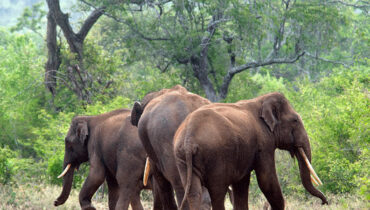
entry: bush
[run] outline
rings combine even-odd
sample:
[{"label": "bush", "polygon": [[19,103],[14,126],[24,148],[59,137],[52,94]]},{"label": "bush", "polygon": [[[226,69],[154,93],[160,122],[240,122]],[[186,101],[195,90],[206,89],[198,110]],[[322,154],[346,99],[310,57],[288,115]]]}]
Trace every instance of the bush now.
[{"label": "bush", "polygon": [[62,179],[58,179],[57,176],[62,172],[63,168],[63,162],[64,156],[62,152],[59,152],[49,158],[48,162],[47,173],[49,178],[49,182],[53,184],[56,184],[61,185],[62,183]]},{"label": "bush", "polygon": [[14,152],[9,149],[10,148],[5,147],[4,148],[0,148],[0,183],[5,184],[11,182],[13,173],[14,173],[13,168],[12,168],[10,163],[9,163],[8,159],[14,155]]}]

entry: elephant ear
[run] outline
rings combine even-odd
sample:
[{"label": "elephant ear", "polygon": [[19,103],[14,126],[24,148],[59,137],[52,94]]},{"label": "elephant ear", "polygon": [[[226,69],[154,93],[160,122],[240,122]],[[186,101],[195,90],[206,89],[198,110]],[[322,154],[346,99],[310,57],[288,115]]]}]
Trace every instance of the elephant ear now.
[{"label": "elephant ear", "polygon": [[78,123],[77,128],[77,135],[79,139],[82,144],[85,144],[86,138],[87,140],[88,132],[88,126],[86,121],[85,121]]},{"label": "elephant ear", "polygon": [[277,118],[277,114],[279,106],[279,102],[277,98],[272,96],[265,99],[262,104],[261,115],[261,117],[268,126],[271,132],[273,132],[278,122]]},{"label": "elephant ear", "polygon": [[135,102],[135,103],[132,110],[131,115],[131,124],[135,126],[138,126],[138,123],[143,111],[143,110],[140,103],[139,102]]}]

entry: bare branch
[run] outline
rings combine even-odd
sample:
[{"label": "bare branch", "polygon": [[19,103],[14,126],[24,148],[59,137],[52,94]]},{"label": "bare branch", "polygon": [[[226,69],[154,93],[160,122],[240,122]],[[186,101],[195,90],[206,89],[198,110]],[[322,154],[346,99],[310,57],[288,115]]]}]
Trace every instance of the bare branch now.
[{"label": "bare branch", "polygon": [[[103,14],[108,17],[116,21],[116,22],[124,24],[128,26],[131,30],[137,34],[142,38],[148,41],[167,41],[172,39],[165,37],[149,37],[145,35],[141,32],[129,22],[123,19],[117,17],[105,11],[103,11]],[[80,0],[80,1],[89,6],[95,9],[97,9],[98,8],[84,0]]]},{"label": "bare branch", "polygon": [[[338,1],[329,1],[325,3],[330,4],[335,4],[337,3],[342,4],[342,5],[351,7],[364,10],[367,11],[370,7],[370,3],[367,1],[358,1],[354,4],[342,1],[336,0]],[[364,4],[359,4],[362,3]]]},{"label": "bare branch", "polygon": [[98,8],[92,12],[89,16],[85,21],[77,35],[80,39],[84,40],[92,26],[94,25],[99,18],[104,12],[105,7],[100,7],[102,8]]},{"label": "bare branch", "polygon": [[354,63],[348,63],[350,64],[343,62],[339,61],[331,60],[317,56],[315,56],[310,53],[306,51],[306,55],[309,57],[319,60],[330,63],[342,65],[347,68],[348,68]]},{"label": "bare branch", "polygon": [[[276,57],[281,47],[285,42],[286,41],[285,30],[286,18],[286,14],[284,14],[277,34],[275,35],[274,40],[273,48],[272,50],[267,57],[268,60],[272,58],[272,57]],[[290,0],[286,1],[283,1],[285,5],[285,10],[286,12],[289,8],[289,6]]]},{"label": "bare branch", "polygon": [[231,68],[224,77],[223,83],[219,91],[219,96],[221,99],[226,97],[228,92],[228,88],[233,77],[236,74],[251,68],[255,68],[270,65],[276,64],[293,63],[297,61],[301,57],[306,53],[304,51],[298,54],[297,54],[292,58],[273,58],[267,61],[259,62],[250,62],[243,65]]},{"label": "bare branch", "polygon": [[229,21],[231,19],[223,19],[222,17],[222,13],[217,13],[217,14],[212,16],[212,21],[208,24],[207,28],[208,36],[204,36],[201,41],[202,51],[205,51],[209,44],[210,44],[210,40],[211,40],[217,28],[220,23]]},{"label": "bare branch", "polygon": [[250,62],[246,64],[232,68],[229,72],[232,74],[236,74],[241,72],[245,70],[250,68],[254,68],[264,66],[275,64],[293,63],[297,61],[301,57],[306,53],[304,51],[300,53],[295,55],[293,58],[274,58],[267,61],[259,62]]}]

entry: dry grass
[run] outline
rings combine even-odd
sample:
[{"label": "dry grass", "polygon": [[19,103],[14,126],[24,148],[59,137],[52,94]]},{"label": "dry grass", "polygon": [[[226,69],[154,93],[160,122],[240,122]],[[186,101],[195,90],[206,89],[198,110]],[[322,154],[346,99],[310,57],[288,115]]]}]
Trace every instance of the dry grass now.
[{"label": "dry grass", "polygon": [[[8,210],[11,209],[32,209],[36,210],[45,209],[80,209],[78,198],[78,190],[73,189],[69,198],[65,204],[56,208],[52,205],[56,197],[57,198],[62,189],[61,186],[48,185],[42,184],[28,184],[26,185],[20,185],[16,187],[7,185],[0,185],[0,209]],[[370,201],[365,201],[357,197],[349,195],[329,195],[328,198],[330,202],[330,206],[322,206],[320,200],[315,198],[311,198],[307,200],[302,200],[294,199],[290,197],[286,198],[287,210],[312,209],[357,209],[370,209]],[[249,201],[249,209],[262,209],[266,201],[263,196]],[[93,205],[98,209],[108,209],[107,204],[107,195],[102,199],[93,199]],[[147,201],[142,202],[145,209],[151,209],[150,192],[143,195]],[[232,209],[230,202],[226,200],[225,204],[227,210]]]}]

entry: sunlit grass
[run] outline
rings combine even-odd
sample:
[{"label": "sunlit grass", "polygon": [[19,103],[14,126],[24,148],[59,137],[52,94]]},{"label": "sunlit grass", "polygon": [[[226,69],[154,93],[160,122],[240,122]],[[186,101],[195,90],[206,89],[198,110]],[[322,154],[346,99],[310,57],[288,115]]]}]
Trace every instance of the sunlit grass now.
[{"label": "sunlit grass", "polygon": [[[29,183],[29,184],[14,186],[16,185],[0,185],[0,209],[55,209],[80,209],[78,198],[79,189],[72,189],[71,194],[69,198],[64,205],[56,208],[53,205],[54,200],[57,198],[63,187],[53,185]],[[291,197],[286,197],[286,205],[288,210],[325,209],[330,209],[334,210],[341,209],[370,209],[370,202],[349,194],[345,194],[343,195],[328,195],[329,205],[322,206],[320,200],[312,197],[306,200],[299,199]],[[266,206],[266,200],[262,195],[254,199],[250,199],[249,204],[249,209],[264,209]],[[105,193],[104,198],[94,196],[93,201],[93,205],[100,210],[108,209],[107,195]],[[151,209],[152,200],[151,199],[151,194],[149,191],[142,193],[142,203],[145,209]],[[226,209],[231,210],[232,206],[227,198],[225,203]]]}]

